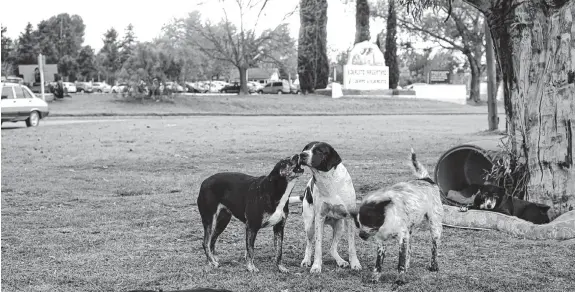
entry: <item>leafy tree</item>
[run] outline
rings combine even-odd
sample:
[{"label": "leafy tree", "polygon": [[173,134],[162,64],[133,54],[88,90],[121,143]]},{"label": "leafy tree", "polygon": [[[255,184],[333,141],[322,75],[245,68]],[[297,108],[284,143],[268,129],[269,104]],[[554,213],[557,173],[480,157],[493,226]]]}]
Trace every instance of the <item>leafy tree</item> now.
[{"label": "leafy tree", "polygon": [[33,25],[29,22],[26,26],[24,32],[19,36],[17,49],[16,54],[16,63],[21,65],[32,64],[37,64],[37,51],[36,42],[33,33]]},{"label": "leafy tree", "polygon": [[136,38],[133,25],[131,23],[126,27],[124,37],[120,45],[120,50],[119,55],[120,53],[120,64],[123,64],[130,56],[131,55],[136,42]]},{"label": "leafy tree", "polygon": [[329,76],[329,61],[327,55],[327,32],[326,28],[327,22],[327,0],[300,0],[300,26],[298,48],[298,72],[301,90],[304,94],[313,92],[318,88],[325,88],[328,82]]},{"label": "leafy tree", "polygon": [[396,15],[395,4],[395,0],[390,0],[389,3],[387,22],[387,29],[385,47],[386,47],[384,55],[386,65],[389,69],[389,87],[392,89],[396,89],[398,85],[399,81],[399,67],[397,57],[397,42],[396,38],[397,30]]},{"label": "leafy tree", "polygon": [[119,50],[118,33],[114,28],[110,28],[104,35],[104,40],[103,38],[104,45],[101,49],[99,53],[102,57],[102,64],[101,64],[105,71],[107,80],[110,84],[115,80],[114,75],[118,72],[121,67]]},{"label": "leafy tree", "polygon": [[[575,58],[572,41],[575,37],[573,29],[575,14],[575,1],[557,0],[533,0],[529,1],[517,0],[496,1],[488,0],[463,0],[484,14],[494,41],[495,50],[503,76],[504,100],[508,126],[510,161],[508,170],[512,172],[517,171],[521,160],[524,160],[528,179],[526,196],[533,200],[551,205],[551,219],[566,211],[573,209],[575,204],[575,167],[574,163],[575,151],[574,143],[575,123],[575,68],[569,64]],[[401,4],[405,5],[415,17],[420,17],[424,8],[431,7],[440,7],[444,1],[436,0],[400,0]]]},{"label": "leafy tree", "polygon": [[81,50],[84,39],[85,30],[85,26],[81,17],[77,15],[70,15],[66,13],[62,13],[40,22],[37,29],[34,33],[35,42],[37,43],[40,51],[46,58],[46,63],[60,63],[60,59],[67,55],[71,58],[77,58],[78,54]]},{"label": "leafy tree", "polygon": [[83,80],[89,80],[97,77],[97,71],[95,63],[95,53],[91,46],[84,46],[80,51],[77,59],[77,63],[80,75]]},{"label": "leafy tree", "polygon": [[13,55],[14,45],[12,39],[6,35],[7,31],[6,27],[2,26],[1,29],[1,75],[12,75],[14,70],[13,65]]},{"label": "leafy tree", "polygon": [[356,26],[355,43],[364,42],[362,41],[370,40],[371,36],[370,35],[370,28],[369,24],[370,12],[370,8],[367,0],[356,0]]},{"label": "leafy tree", "polygon": [[[261,13],[267,4],[267,0],[261,1],[256,3],[237,1],[231,4],[224,0],[219,0],[223,8],[224,18],[216,25],[208,21],[202,23],[199,17],[199,12],[195,12],[190,16],[197,16],[184,22],[185,37],[191,45],[210,58],[230,64],[238,69],[240,78],[241,92],[248,93],[246,76],[248,68],[253,67],[264,61],[273,60],[275,54],[281,54],[286,51],[286,40],[290,39],[289,35],[284,34],[288,31],[282,24],[272,29],[265,30],[260,34],[256,33],[255,26],[252,30],[247,28],[247,20],[255,22],[256,28]],[[227,9],[233,6],[239,9],[239,27],[231,23],[228,18]],[[256,16],[250,18],[250,13],[260,10]]]}]

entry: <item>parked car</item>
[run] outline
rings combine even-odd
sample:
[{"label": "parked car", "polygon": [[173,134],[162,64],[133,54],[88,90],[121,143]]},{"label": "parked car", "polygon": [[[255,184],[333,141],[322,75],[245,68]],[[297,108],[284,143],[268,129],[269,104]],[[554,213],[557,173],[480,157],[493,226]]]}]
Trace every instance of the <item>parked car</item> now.
[{"label": "parked car", "polygon": [[127,83],[120,83],[111,87],[111,92],[114,93],[121,93],[123,92],[125,88],[129,88],[129,84]]},{"label": "parked car", "polygon": [[110,93],[111,91],[111,86],[109,85],[105,82],[93,82],[92,84],[94,92],[103,93]]},{"label": "parked car", "polygon": [[65,88],[68,93],[76,93],[77,91],[77,89],[75,85],[73,84],[75,83],[67,82],[63,82],[63,84]]},{"label": "parked car", "polygon": [[22,78],[15,76],[7,76],[9,77],[5,77],[5,81],[2,82],[11,83],[16,83],[23,84],[23,78]]},{"label": "parked car", "polygon": [[209,88],[209,87],[202,86],[201,87],[199,83],[188,82],[184,84],[186,85],[186,91],[190,93],[204,93],[208,92]]},{"label": "parked car", "polygon": [[[221,94],[222,93],[239,93],[240,91],[240,83],[234,83],[232,84],[224,86],[222,89],[220,89]],[[254,93],[255,91],[254,89],[249,86],[248,87],[248,92],[250,93]]]},{"label": "parked car", "polygon": [[284,80],[282,81],[277,81],[271,82],[267,84],[261,89],[257,93],[264,94],[287,94],[291,93],[291,89],[289,84],[290,83]]},{"label": "parked car", "polygon": [[88,93],[92,93],[93,91],[93,87],[91,83],[89,82],[82,82],[76,81],[75,84],[77,91],[77,92],[84,93],[84,92]]},{"label": "parked car", "polygon": [[185,91],[183,87],[176,82],[173,82],[170,81],[166,82],[166,87],[168,87],[172,89],[174,91],[178,93],[181,93]]},{"label": "parked car", "polygon": [[263,89],[264,85],[258,82],[253,81],[249,81],[251,82],[248,82],[248,86],[252,87],[254,90],[256,92],[262,89]]},{"label": "parked car", "polygon": [[41,119],[46,117],[49,113],[48,103],[34,95],[34,93],[27,87],[23,85],[15,83],[0,83],[2,89],[1,94],[0,106],[1,110],[1,123],[8,122],[12,122],[25,121],[28,127],[34,127],[39,125]]}]

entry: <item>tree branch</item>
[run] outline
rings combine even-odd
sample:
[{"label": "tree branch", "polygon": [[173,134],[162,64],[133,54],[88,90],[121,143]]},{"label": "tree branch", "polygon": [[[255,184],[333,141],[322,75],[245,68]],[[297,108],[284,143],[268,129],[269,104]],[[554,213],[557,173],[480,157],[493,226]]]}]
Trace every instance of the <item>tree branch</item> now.
[{"label": "tree branch", "polygon": [[463,52],[465,51],[465,48],[460,45],[456,44],[454,41],[440,35],[431,31],[431,30],[421,27],[419,27],[412,23],[403,19],[398,17],[397,19],[400,24],[401,25],[407,29],[410,30],[418,31],[428,35],[434,38],[445,42],[451,45],[455,49],[459,50]]}]

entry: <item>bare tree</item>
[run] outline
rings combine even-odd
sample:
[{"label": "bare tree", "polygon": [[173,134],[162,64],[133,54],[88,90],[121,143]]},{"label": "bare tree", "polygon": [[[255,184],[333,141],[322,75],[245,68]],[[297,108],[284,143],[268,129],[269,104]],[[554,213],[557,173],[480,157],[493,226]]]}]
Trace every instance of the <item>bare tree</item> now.
[{"label": "bare tree", "polygon": [[[481,12],[475,9],[471,6],[460,1],[456,1],[451,6],[446,2],[440,0],[438,9],[432,13],[425,13],[421,19],[413,19],[403,10],[401,15],[397,19],[399,26],[406,30],[415,34],[424,40],[432,40],[440,46],[448,50],[461,52],[467,59],[471,73],[470,92],[469,99],[475,102],[479,102],[480,98],[480,78],[482,70],[481,61],[485,52],[483,16]],[[374,11],[373,15],[383,17],[383,7]],[[447,18],[449,12],[449,20]]]},{"label": "bare tree", "polygon": [[[218,0],[221,5],[224,17],[219,23],[213,24],[209,21],[202,22],[199,17],[199,12],[193,12],[196,16],[188,18],[185,22],[186,39],[201,52],[210,58],[228,63],[235,67],[239,70],[241,92],[248,93],[246,75],[248,69],[262,62],[279,62],[277,56],[284,52],[288,53],[294,47],[295,43],[289,35],[289,31],[284,23],[288,17],[295,13],[296,9],[284,15],[275,28],[265,30],[258,34],[257,29],[260,24],[260,17],[270,0]],[[239,22],[236,26],[230,19],[229,9],[236,8],[239,12]],[[249,27],[248,22],[252,22],[253,26]]]}]

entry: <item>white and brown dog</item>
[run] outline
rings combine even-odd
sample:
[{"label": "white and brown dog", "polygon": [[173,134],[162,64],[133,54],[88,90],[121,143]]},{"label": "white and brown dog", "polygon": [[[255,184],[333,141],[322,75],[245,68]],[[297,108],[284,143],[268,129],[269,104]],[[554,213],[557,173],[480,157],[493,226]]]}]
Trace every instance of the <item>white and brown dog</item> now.
[{"label": "white and brown dog", "polygon": [[[303,202],[303,219],[307,237],[305,253],[301,266],[307,267],[311,266],[310,273],[320,273],[322,268],[322,237],[324,224],[330,225],[333,230],[333,234],[330,252],[339,267],[347,267],[351,265],[351,269],[360,270],[361,266],[356,254],[355,243],[355,228],[353,219],[349,211],[356,208],[356,195],[351,178],[340,157],[332,146],[324,142],[312,142],[305,146],[299,155],[301,165],[308,166],[313,175],[307,185],[304,195],[299,197]],[[349,262],[345,261],[338,253],[337,248],[341,237],[346,230],[348,236]],[[312,249],[315,234],[315,249],[313,266],[311,263]]]},{"label": "white and brown dog", "polygon": [[405,284],[405,274],[409,266],[410,256],[410,238],[415,226],[424,221],[428,222],[430,227],[432,244],[431,255],[430,271],[438,271],[437,250],[442,232],[443,207],[441,202],[439,188],[430,177],[426,168],[416,160],[416,156],[412,148],[411,163],[418,179],[405,182],[400,182],[388,188],[374,191],[365,197],[354,215],[356,225],[360,230],[359,237],[366,241],[371,237],[375,238],[378,244],[377,255],[372,281],[377,282],[381,274],[381,268],[385,255],[386,248],[383,241],[390,238],[398,237],[400,246],[398,269],[398,275],[395,284],[400,285]]}]

